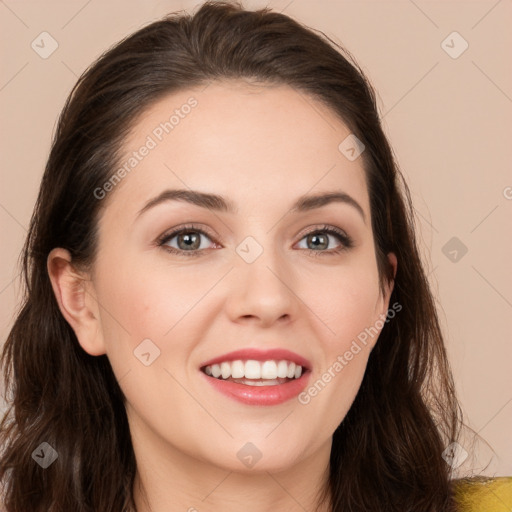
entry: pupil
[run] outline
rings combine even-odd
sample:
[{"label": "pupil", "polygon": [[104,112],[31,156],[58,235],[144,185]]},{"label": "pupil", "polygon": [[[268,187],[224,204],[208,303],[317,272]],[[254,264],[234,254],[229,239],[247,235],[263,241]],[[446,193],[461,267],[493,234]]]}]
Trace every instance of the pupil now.
[{"label": "pupil", "polygon": [[[311,235],[312,237],[311,241],[312,240],[317,240],[321,237],[323,237],[325,240],[325,237],[326,236],[322,235],[314,234],[316,235]],[[321,248],[326,248],[326,244],[324,240],[324,242],[323,245],[320,241],[320,246],[321,245],[324,246]],[[313,242],[316,247],[318,247],[319,245],[318,243]]]},{"label": "pupil", "polygon": [[[190,248],[196,249],[198,246],[198,240],[200,238],[196,235],[188,233],[186,233],[182,235],[183,239],[184,240],[187,247]],[[191,239],[195,236],[195,240]]]}]

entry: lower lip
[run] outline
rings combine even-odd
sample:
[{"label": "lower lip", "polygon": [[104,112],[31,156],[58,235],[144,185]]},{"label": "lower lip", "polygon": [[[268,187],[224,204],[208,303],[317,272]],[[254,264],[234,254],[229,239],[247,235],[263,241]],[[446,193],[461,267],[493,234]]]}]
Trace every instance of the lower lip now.
[{"label": "lower lip", "polygon": [[239,402],[250,405],[268,406],[281,404],[297,396],[303,391],[307,384],[311,372],[307,371],[301,375],[301,377],[282,384],[266,386],[254,386],[246,385],[230,381],[221,380],[207,375],[201,371],[201,373],[213,387],[225,395]]}]

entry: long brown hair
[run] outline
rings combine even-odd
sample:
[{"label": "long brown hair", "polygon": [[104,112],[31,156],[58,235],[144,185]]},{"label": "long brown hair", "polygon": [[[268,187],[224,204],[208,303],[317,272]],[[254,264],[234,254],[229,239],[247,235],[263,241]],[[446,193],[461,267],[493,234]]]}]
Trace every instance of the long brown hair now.
[{"label": "long brown hair", "polygon": [[[398,267],[390,303],[398,302],[403,308],[395,318],[385,324],[369,359],[362,385],[349,412],[334,433],[330,462],[329,484],[321,498],[331,502],[333,511],[439,512],[451,510],[450,468],[441,455],[445,447],[459,436],[461,417],[434,301],[418,251],[411,198],[382,128],[372,87],[349,53],[323,34],[267,8],[249,12],[236,2],[205,2],[194,15],[176,13],[145,26],[104,53],[77,81],[60,115],[22,255],[25,295],[0,359],[3,368],[8,409],[0,426],[0,473],[6,512],[117,512],[134,508],[132,493],[136,464],[122,394],[106,355],[94,357],[84,352],[58,307],[46,268],[48,253],[57,246],[70,250],[74,264],[87,269],[93,264],[97,248],[97,223],[103,204],[93,193],[114,174],[125,137],[143,111],[166,94],[225,78],[244,79],[288,85],[328,106],[366,146],[362,156],[370,197],[371,215],[381,287],[393,275],[386,256],[390,250],[397,255]],[[32,454],[45,441],[58,452],[58,459],[46,469],[35,463]]]}]

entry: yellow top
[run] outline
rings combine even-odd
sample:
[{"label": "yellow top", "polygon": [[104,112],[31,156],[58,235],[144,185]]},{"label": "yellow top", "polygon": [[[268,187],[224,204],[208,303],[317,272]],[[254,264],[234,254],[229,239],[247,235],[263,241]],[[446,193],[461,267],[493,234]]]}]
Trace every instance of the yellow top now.
[{"label": "yellow top", "polygon": [[454,480],[454,486],[455,498],[459,506],[460,512],[512,512],[512,477],[498,477],[492,478],[478,477],[476,478]]}]

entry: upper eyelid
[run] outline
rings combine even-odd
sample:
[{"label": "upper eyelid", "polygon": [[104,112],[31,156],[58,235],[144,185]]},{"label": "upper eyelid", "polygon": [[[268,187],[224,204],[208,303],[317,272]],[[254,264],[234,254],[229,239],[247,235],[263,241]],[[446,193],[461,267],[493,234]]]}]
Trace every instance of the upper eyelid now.
[{"label": "upper eyelid", "polygon": [[209,229],[201,226],[191,225],[184,225],[184,226],[173,228],[165,232],[160,236],[158,238],[159,241],[164,241],[173,238],[178,235],[185,231],[196,231],[206,235],[212,239],[217,238],[215,234],[211,233]]}]

